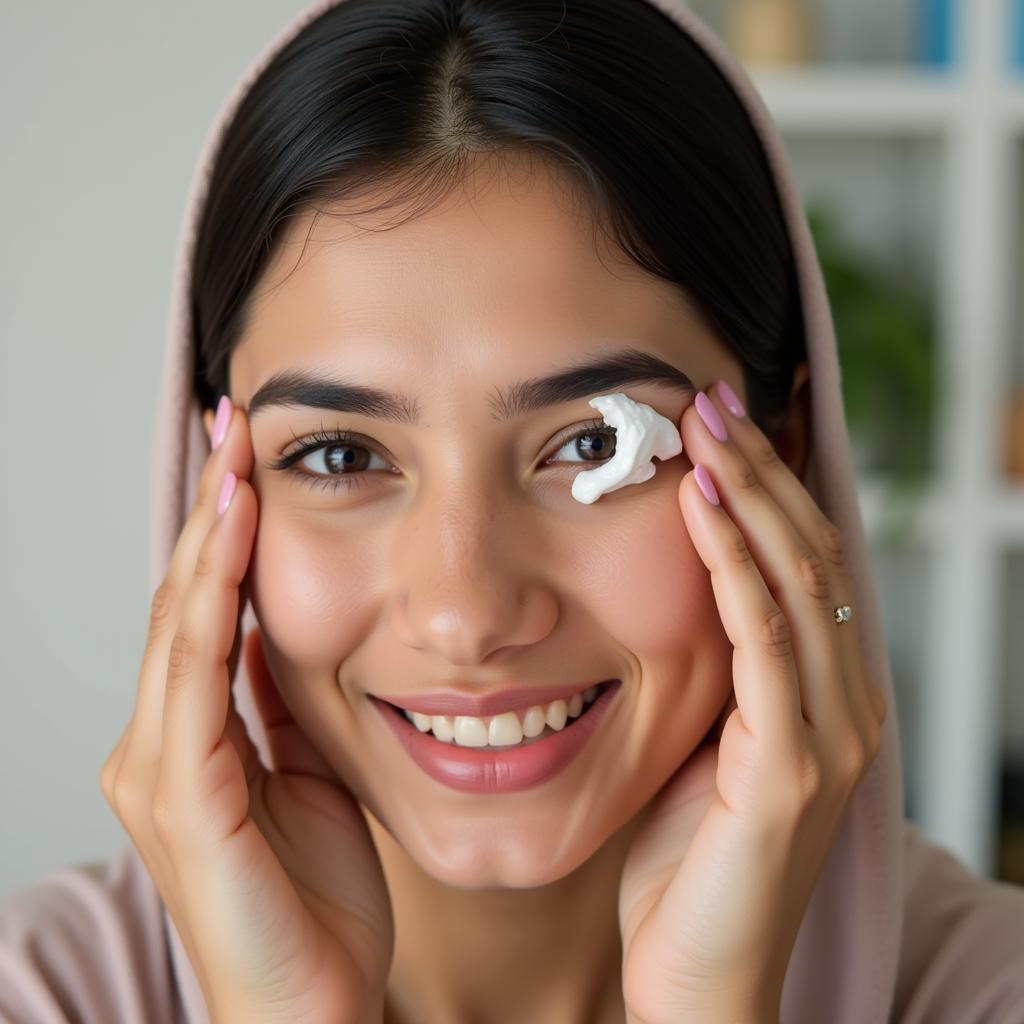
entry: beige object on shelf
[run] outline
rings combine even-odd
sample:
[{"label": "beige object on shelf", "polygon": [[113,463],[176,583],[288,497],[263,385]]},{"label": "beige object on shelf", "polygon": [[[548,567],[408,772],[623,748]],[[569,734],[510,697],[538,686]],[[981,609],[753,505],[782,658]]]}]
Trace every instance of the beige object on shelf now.
[{"label": "beige object on shelf", "polygon": [[726,34],[730,46],[738,60],[745,65],[774,66],[806,63],[811,57],[811,14],[807,3],[802,0],[733,0],[728,9]]}]

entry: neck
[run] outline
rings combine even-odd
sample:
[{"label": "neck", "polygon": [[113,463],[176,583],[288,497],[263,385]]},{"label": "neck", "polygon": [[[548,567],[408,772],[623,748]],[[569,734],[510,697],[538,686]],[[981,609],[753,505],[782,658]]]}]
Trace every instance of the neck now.
[{"label": "neck", "polygon": [[461,890],[444,885],[423,871],[365,807],[364,812],[382,863],[392,903],[396,932],[394,957],[388,983],[385,1024],[426,1024],[441,1020],[454,1022],[482,1020],[499,1024],[528,1020],[535,1024],[619,1024],[626,1019],[621,990],[622,949],[618,923],[619,880],[629,845],[643,815],[636,815],[575,871],[555,882],[535,889]]}]

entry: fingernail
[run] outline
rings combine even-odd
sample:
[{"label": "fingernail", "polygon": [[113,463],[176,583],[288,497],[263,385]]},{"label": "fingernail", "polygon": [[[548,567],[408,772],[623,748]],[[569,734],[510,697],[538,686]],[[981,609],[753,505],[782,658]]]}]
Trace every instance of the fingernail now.
[{"label": "fingernail", "polygon": [[719,380],[716,385],[716,388],[720,398],[732,414],[738,418],[744,418],[746,414],[745,410],[737,395],[725,380]]},{"label": "fingernail", "polygon": [[218,500],[217,509],[218,515],[223,514],[228,507],[233,494],[236,488],[237,478],[233,472],[228,471],[225,476],[222,483]]},{"label": "fingernail", "polygon": [[232,402],[227,394],[223,394],[220,399],[218,405],[211,437],[212,450],[216,450],[225,438],[232,412]]},{"label": "fingernail", "polygon": [[720,441],[726,441],[728,435],[723,421],[715,406],[703,391],[696,396],[695,405],[698,413],[712,434]]},{"label": "fingernail", "polygon": [[715,506],[720,506],[720,501],[716,489],[704,465],[700,464],[695,464],[695,476],[697,483],[708,502]]}]

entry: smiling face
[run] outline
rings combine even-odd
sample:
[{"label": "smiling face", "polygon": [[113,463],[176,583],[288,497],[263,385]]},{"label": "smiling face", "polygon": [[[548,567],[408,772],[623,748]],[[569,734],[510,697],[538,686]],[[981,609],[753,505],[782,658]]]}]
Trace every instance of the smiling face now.
[{"label": "smiling face", "polygon": [[[571,497],[573,477],[599,463],[577,436],[601,420],[588,398],[620,391],[677,423],[695,394],[669,382],[591,378],[581,390],[521,387],[523,382],[628,350],[663,361],[702,389],[723,376],[745,400],[741,367],[688,305],[678,287],[641,271],[596,234],[565,186],[547,172],[510,178],[482,160],[473,178],[433,209],[387,231],[360,230],[390,219],[322,217],[307,241],[312,214],[290,224],[254,299],[250,320],[230,362],[231,398],[242,407],[276,374],[313,374],[405,396],[392,415],[268,403],[250,415],[260,516],[250,572],[250,596],[273,675],[293,716],[340,778],[427,873],[458,888],[540,886],[572,872],[647,802],[706,734],[731,692],[731,647],[721,625],[707,572],[689,538],[677,501],[677,485],[692,466],[685,453],[659,463],[652,479],[612,491],[588,506]],[[581,754],[547,782],[516,792],[488,796],[458,792],[430,778],[407,754],[368,695],[407,696],[445,688],[467,693],[618,678],[622,681],[613,706]],[[348,431],[356,438],[310,452],[285,468],[270,468],[318,431]]]}]

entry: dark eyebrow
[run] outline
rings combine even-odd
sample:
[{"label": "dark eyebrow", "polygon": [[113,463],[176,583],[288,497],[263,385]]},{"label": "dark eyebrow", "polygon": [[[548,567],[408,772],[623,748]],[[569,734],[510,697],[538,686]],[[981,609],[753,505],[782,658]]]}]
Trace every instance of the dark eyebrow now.
[{"label": "dark eyebrow", "polygon": [[[591,356],[551,374],[515,382],[506,389],[498,389],[487,397],[496,419],[510,420],[528,412],[597,394],[614,392],[632,384],[655,384],[689,394],[697,391],[691,379],[678,368],[648,352],[631,348],[607,354]],[[290,370],[273,375],[255,392],[247,408],[250,421],[262,410],[272,407],[306,407],[353,413],[414,425],[419,423],[418,403],[410,396],[306,371]]]}]

